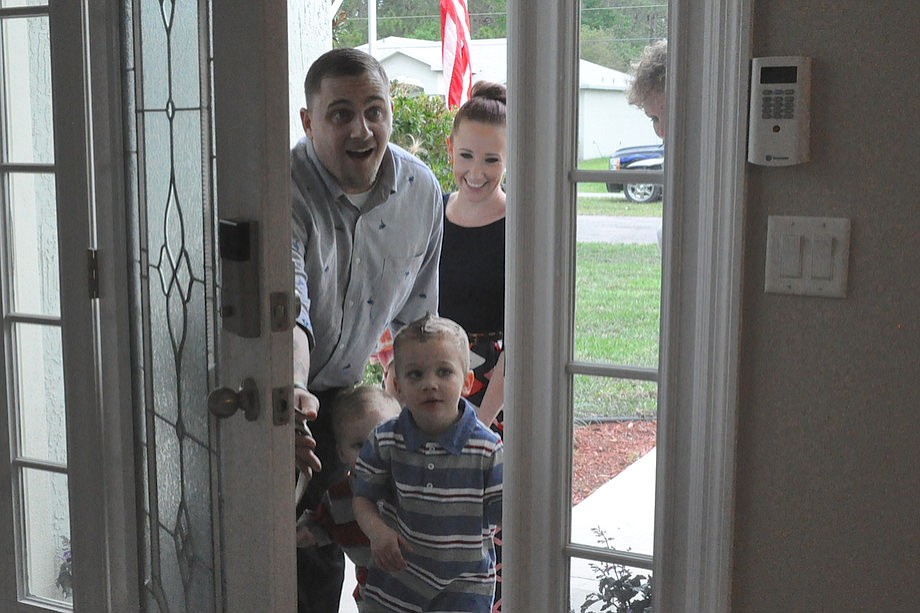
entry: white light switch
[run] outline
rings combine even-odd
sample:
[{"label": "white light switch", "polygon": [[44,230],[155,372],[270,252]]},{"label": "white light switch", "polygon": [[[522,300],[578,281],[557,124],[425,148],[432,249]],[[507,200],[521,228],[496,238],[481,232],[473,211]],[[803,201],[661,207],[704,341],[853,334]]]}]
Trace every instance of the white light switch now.
[{"label": "white light switch", "polygon": [[834,240],[831,235],[822,233],[817,233],[813,236],[812,249],[812,277],[817,280],[827,281],[833,279],[834,264],[833,257],[833,248]]},{"label": "white light switch", "polygon": [[781,277],[786,278],[800,278],[802,275],[802,251],[803,237],[798,234],[783,234],[782,239],[781,270]]},{"label": "white light switch", "polygon": [[770,216],[768,220],[765,286],[765,292],[831,297],[846,297],[849,251],[850,219],[782,216]]}]

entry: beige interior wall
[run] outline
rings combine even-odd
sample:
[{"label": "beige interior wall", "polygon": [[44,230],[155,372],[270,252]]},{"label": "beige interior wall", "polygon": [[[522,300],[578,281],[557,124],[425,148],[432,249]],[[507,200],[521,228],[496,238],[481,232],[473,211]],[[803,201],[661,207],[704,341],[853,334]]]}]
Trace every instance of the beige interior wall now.
[{"label": "beige interior wall", "polygon": [[[745,241],[741,400],[739,426],[732,610],[748,613],[786,611],[917,611],[920,604],[920,3],[910,0],[757,0],[754,11],[754,55],[808,55],[814,57],[812,162],[786,169],[750,166]],[[842,300],[768,294],[763,293],[767,215],[848,217],[852,222],[848,296]]]}]

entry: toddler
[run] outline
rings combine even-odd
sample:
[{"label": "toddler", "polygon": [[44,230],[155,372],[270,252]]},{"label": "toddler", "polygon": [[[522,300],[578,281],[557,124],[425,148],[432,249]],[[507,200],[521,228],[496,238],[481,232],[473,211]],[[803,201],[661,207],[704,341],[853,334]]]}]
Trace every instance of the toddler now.
[{"label": "toddler", "polygon": [[315,511],[306,510],[298,520],[298,546],[325,546],[331,543],[339,545],[355,566],[357,585],[354,595],[356,601],[360,601],[370,559],[369,541],[355,520],[352,505],[351,475],[360,450],[373,429],[381,423],[399,415],[400,406],[396,399],[381,388],[369,386],[358,386],[340,393],[334,400],[333,427],[338,455],[348,470],[344,479],[330,486],[324,495],[320,505]]},{"label": "toddler", "polygon": [[496,576],[493,536],[502,518],[502,444],[499,438],[478,420],[473,406],[461,396],[472,385],[468,338],[462,327],[448,319],[427,315],[403,328],[394,339],[395,390],[404,408],[399,417],[377,427],[362,448],[355,467],[353,483],[355,517],[369,539],[372,559],[360,606],[362,613],[411,610],[467,613],[488,612],[491,607]]}]

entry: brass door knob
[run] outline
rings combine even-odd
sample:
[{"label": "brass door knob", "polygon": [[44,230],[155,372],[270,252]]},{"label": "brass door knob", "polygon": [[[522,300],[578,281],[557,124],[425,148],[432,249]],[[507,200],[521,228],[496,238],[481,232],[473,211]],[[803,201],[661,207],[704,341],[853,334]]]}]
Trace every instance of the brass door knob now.
[{"label": "brass door knob", "polygon": [[208,410],[218,418],[229,418],[238,411],[242,411],[248,421],[255,421],[259,415],[258,394],[255,381],[248,377],[241,382],[238,390],[226,387],[219,388],[210,392],[208,396]]}]

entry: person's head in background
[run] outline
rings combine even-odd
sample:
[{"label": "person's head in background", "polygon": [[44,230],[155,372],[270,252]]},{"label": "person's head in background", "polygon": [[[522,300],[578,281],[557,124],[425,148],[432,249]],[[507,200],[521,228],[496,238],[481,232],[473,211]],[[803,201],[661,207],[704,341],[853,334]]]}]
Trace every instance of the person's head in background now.
[{"label": "person's head in background", "polygon": [[401,408],[399,402],[391,395],[379,387],[366,385],[360,385],[342,392],[336,397],[333,415],[333,425],[338,453],[342,462],[348,466],[352,471],[362,446],[376,426],[399,415]]},{"label": "person's head in background", "polygon": [[429,436],[437,436],[448,430],[462,415],[459,404],[461,395],[468,392],[473,382],[473,373],[470,369],[469,340],[466,332],[460,325],[450,319],[429,315],[409,324],[399,331],[394,340],[394,350],[395,386],[399,398],[410,412],[417,427]]},{"label": "person's head in background", "polygon": [[304,84],[306,107],[299,110],[305,133],[311,138],[319,161],[336,180],[346,194],[357,194],[369,191],[373,186],[385,153],[392,129],[392,107],[388,78],[381,64],[369,54],[351,48],[339,48],[326,52],[310,65]]},{"label": "person's head in background", "polygon": [[455,180],[461,195],[469,202],[482,202],[494,197],[503,199],[502,181],[506,167],[506,88],[502,84],[484,81],[479,81],[473,85],[469,99],[458,110],[454,118],[452,130],[447,143]]},{"label": "person's head in background", "polygon": [[634,77],[628,93],[628,102],[641,108],[652,121],[655,132],[660,138],[665,139],[666,121],[665,95],[667,56],[667,40],[660,40],[646,46],[634,71]]}]

